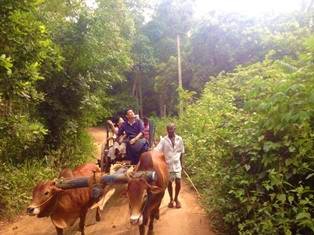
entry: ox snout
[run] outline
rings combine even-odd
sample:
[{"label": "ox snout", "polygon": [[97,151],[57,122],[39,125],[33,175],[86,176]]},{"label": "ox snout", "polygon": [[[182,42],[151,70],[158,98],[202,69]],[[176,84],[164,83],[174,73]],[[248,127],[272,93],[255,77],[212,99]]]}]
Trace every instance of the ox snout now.
[{"label": "ox snout", "polygon": [[141,215],[131,215],[130,219],[130,223],[133,225],[141,225],[143,222],[143,216]]},{"label": "ox snout", "polygon": [[38,215],[40,211],[40,209],[35,207],[30,206],[30,207],[27,208],[26,211],[28,215],[33,216]]}]

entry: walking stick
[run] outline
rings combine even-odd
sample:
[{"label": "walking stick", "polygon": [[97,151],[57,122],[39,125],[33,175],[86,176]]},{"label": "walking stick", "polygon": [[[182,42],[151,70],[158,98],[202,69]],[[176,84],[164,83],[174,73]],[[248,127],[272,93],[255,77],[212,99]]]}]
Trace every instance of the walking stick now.
[{"label": "walking stick", "polygon": [[186,176],[188,180],[191,184],[193,188],[196,192],[198,197],[201,198],[201,195],[194,184],[192,180],[186,171],[183,169],[183,171]]}]

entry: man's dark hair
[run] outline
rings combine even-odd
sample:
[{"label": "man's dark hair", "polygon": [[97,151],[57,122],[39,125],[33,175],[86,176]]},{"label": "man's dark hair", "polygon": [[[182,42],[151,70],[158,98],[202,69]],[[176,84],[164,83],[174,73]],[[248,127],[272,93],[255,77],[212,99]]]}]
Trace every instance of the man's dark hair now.
[{"label": "man's dark hair", "polygon": [[134,113],[134,109],[130,108],[127,108],[124,113],[124,116],[127,116],[128,111],[132,110]]},{"label": "man's dark hair", "polygon": [[116,122],[117,124],[119,120],[119,116],[115,116],[111,118],[112,122],[116,124]]}]

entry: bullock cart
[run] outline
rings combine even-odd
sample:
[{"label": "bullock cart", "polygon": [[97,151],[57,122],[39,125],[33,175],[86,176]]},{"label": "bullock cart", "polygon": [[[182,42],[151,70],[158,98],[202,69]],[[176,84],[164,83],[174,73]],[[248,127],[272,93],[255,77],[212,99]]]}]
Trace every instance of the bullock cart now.
[{"label": "bullock cart", "polygon": [[109,173],[110,171],[111,166],[117,163],[121,164],[122,165],[130,167],[129,160],[128,162],[125,158],[126,154],[125,151],[125,147],[126,143],[122,141],[121,145],[108,126],[106,128],[106,135],[105,140],[101,147],[101,152],[100,157],[97,161],[100,168],[102,172]]}]

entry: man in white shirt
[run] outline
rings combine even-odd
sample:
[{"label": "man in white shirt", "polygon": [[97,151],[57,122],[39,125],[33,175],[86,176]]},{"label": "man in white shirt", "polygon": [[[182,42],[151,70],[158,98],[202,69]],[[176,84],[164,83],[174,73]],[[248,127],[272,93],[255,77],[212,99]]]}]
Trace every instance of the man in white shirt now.
[{"label": "man in white shirt", "polygon": [[[168,205],[169,208],[173,208],[175,202],[177,208],[181,208],[181,204],[178,198],[179,193],[181,188],[181,180],[182,162],[182,158],[184,151],[184,147],[183,142],[181,137],[175,134],[175,128],[176,130],[175,124],[172,123],[167,125],[167,131],[168,135],[161,139],[159,143],[154,150],[164,153],[166,161],[170,175],[170,180],[168,186],[168,190],[170,198],[170,202]],[[173,193],[172,186],[174,180],[175,182],[175,195],[173,199]]]}]

